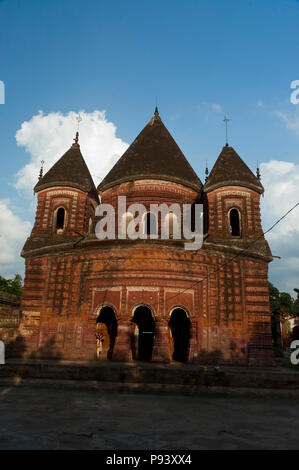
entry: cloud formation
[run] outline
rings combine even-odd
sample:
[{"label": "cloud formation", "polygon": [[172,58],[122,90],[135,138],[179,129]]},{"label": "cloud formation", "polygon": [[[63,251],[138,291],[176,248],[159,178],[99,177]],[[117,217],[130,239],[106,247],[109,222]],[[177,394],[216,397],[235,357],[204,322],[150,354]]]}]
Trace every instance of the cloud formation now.
[{"label": "cloud formation", "polygon": [[298,106],[297,109],[294,105],[295,110],[291,113],[289,113],[278,111],[274,111],[276,112],[274,114],[278,117],[283,120],[287,128],[293,131],[297,135],[299,135],[299,117]]},{"label": "cloud formation", "polygon": [[[72,111],[64,115],[58,112],[46,115],[41,111],[23,124],[16,134],[17,144],[25,148],[29,155],[29,162],[17,173],[15,187],[32,197],[32,189],[36,183],[39,172],[41,160],[45,160],[45,172],[65,153],[72,143],[77,126],[77,113]],[[105,111],[96,111],[90,113],[80,112],[82,119],[80,126],[80,143],[84,158],[97,185],[128,146],[126,142],[116,136],[116,126],[107,120]],[[262,181],[265,188],[265,197],[261,199],[263,229],[267,230],[277,219],[299,200],[298,192],[299,182],[299,166],[291,162],[272,160],[261,164]],[[270,279],[279,289],[291,292],[294,287],[299,287],[299,276],[298,272],[299,260],[299,208],[297,208],[267,235],[273,255],[281,256],[281,259],[275,259],[270,265]],[[23,243],[30,230],[30,223],[14,215],[10,202],[6,200],[0,200],[0,227],[6,227],[1,229],[0,246],[0,269],[13,269],[17,273],[19,254]],[[296,114],[291,116],[277,112],[289,128],[299,133],[299,121]],[[213,104],[211,108],[217,111],[221,110],[221,105]]]},{"label": "cloud formation", "polygon": [[[30,156],[29,162],[17,173],[15,187],[25,195],[31,196],[33,188],[37,181],[42,159],[44,162],[44,175],[57,160],[66,152],[73,142],[78,123],[76,118],[78,114],[71,111],[65,115],[59,112],[54,112],[46,115],[41,111],[28,121],[23,122],[15,137],[18,146],[23,146]],[[107,120],[105,111],[96,110],[90,113],[80,111],[81,120],[80,125],[80,143],[81,151],[94,180],[97,185],[127,148],[128,144],[116,136],[116,126]]]},{"label": "cloud formation", "polygon": [[22,267],[23,263],[20,257],[20,253],[25,240],[30,233],[31,225],[30,221],[24,221],[18,216],[14,214],[14,209],[9,199],[0,199],[0,274],[3,276],[11,277],[18,272],[23,271]]},{"label": "cloud formation", "polygon": [[[299,185],[299,166],[292,162],[272,160],[269,162],[261,164],[262,181],[265,188],[265,196],[261,199],[262,219],[264,232],[271,227],[280,217],[299,201],[298,189]],[[299,205],[271,231],[265,236],[269,242],[273,255],[282,257],[279,259],[275,259],[269,266],[271,280],[281,290],[288,291],[294,295],[293,288],[299,287]]]}]

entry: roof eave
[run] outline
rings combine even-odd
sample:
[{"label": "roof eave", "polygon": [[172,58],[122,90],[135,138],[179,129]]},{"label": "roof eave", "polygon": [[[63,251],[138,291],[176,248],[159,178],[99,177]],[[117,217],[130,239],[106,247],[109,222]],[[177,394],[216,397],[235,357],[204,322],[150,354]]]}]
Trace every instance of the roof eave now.
[{"label": "roof eave", "polygon": [[167,175],[140,175],[136,176],[130,176],[117,179],[110,183],[105,184],[104,182],[98,185],[97,190],[102,192],[112,188],[113,187],[123,183],[141,180],[162,180],[171,182],[183,185],[196,191],[200,191],[203,185],[201,181],[199,180],[197,185],[179,178],[171,177]]},{"label": "roof eave", "polygon": [[244,187],[252,190],[259,193],[259,194],[263,194],[264,193],[264,189],[261,183],[258,185],[253,184],[255,183],[246,182],[235,180],[229,180],[225,181],[222,181],[217,183],[211,184],[207,182],[204,186],[204,191],[207,193],[220,188],[224,186],[235,186]]}]

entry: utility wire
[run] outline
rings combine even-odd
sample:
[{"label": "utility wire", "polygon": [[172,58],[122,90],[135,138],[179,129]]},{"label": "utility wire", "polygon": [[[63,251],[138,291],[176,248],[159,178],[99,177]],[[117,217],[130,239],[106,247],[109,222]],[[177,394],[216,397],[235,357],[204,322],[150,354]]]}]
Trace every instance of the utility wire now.
[{"label": "utility wire", "polygon": [[[277,225],[291,212],[298,206],[299,206],[299,202],[298,202],[282,216],[267,230],[255,239],[244,249],[233,257],[218,266],[218,267],[213,273],[213,274],[217,272],[223,267],[237,258],[246,252],[254,243],[268,233]],[[180,295],[190,289],[191,289],[201,282],[210,277],[210,273],[203,278],[195,282],[195,283],[169,298],[166,300],[168,301]]]}]

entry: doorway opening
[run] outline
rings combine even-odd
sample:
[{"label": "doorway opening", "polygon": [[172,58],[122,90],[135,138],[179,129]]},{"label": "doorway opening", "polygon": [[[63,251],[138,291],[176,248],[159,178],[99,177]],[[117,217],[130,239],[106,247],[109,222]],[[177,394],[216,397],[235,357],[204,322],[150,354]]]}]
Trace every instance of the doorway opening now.
[{"label": "doorway opening", "polygon": [[172,359],[175,361],[182,362],[184,363],[188,361],[190,341],[190,334],[191,326],[190,321],[185,311],[181,308],[177,308],[173,310],[169,323],[170,330],[172,335],[173,349]]},{"label": "doorway opening", "polygon": [[146,361],[151,361],[152,356],[154,339],[155,329],[155,324],[152,313],[151,309],[148,307],[143,305],[136,308],[132,320],[132,324],[135,328],[132,335],[132,345],[133,359],[137,360]]},{"label": "doorway opening", "polygon": [[96,326],[96,330],[97,334],[100,339],[97,340],[97,355],[98,359],[107,359],[111,360],[113,355],[113,350],[117,333],[117,322],[113,308],[108,306],[104,306],[101,310],[97,319]]}]

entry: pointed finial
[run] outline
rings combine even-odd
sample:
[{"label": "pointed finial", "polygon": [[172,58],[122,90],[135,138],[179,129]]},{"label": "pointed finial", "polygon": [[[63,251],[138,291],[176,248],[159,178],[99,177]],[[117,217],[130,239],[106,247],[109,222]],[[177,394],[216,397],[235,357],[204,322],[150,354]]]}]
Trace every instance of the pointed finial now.
[{"label": "pointed finial", "polygon": [[79,127],[80,123],[82,120],[81,116],[80,115],[79,113],[77,117],[76,116],[77,123],[78,121],[76,136],[74,140],[74,143],[78,145],[79,137]]},{"label": "pointed finial", "polygon": [[74,143],[77,144],[78,144],[79,137],[79,133],[77,130],[76,134],[76,138],[75,136]]},{"label": "pointed finial", "polygon": [[39,181],[42,179],[43,175],[43,166],[45,162],[43,159],[41,162],[41,166],[39,176]]},{"label": "pointed finial", "polygon": [[207,181],[209,172],[208,167],[208,163],[206,160],[206,167],[205,172],[206,178],[205,176],[205,181]]},{"label": "pointed finial", "polygon": [[223,121],[225,122],[226,130],[226,142],[225,146],[228,146],[228,133],[227,126],[228,128],[227,124],[230,120],[230,118],[229,120],[225,114],[225,117]]},{"label": "pointed finial", "polygon": [[259,168],[259,164],[257,161],[256,177],[257,175],[258,180],[262,179],[261,178],[260,169]]},{"label": "pointed finial", "polygon": [[154,115],[157,116],[155,117],[159,116],[158,108],[156,104],[155,111]]}]

